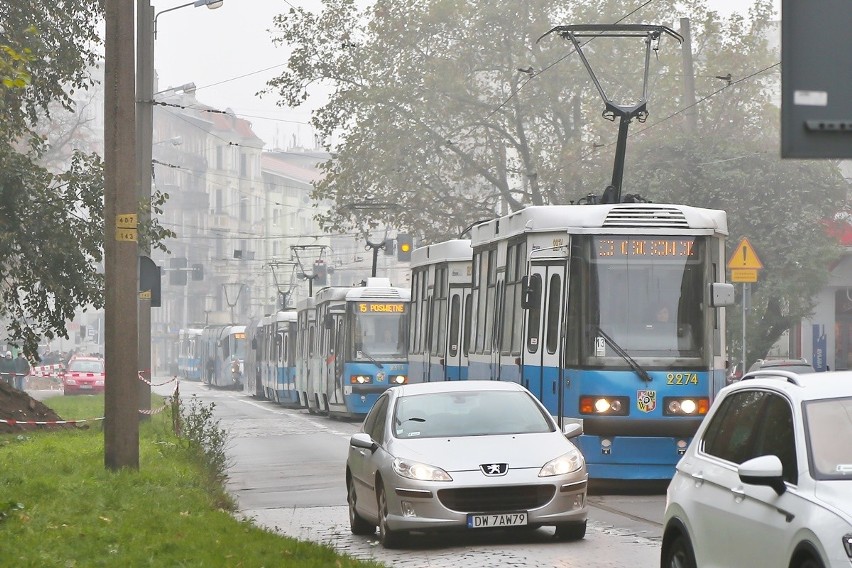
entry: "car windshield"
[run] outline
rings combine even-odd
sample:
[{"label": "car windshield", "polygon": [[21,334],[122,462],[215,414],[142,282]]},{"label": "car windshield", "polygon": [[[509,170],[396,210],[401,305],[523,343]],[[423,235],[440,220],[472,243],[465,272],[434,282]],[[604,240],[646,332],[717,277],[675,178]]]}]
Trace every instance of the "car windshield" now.
[{"label": "car windshield", "polygon": [[553,431],[552,422],[529,395],[523,392],[503,391],[466,391],[423,394],[400,397],[396,405],[394,416],[394,435],[399,438],[422,438],[476,436],[502,434],[542,433]]},{"label": "car windshield", "polygon": [[71,372],[99,373],[103,372],[103,362],[98,360],[77,360],[69,363],[68,371]]},{"label": "car windshield", "polygon": [[847,443],[852,437],[852,398],[843,398],[812,401],[805,403],[804,407],[811,464],[815,479],[852,479],[852,444]]}]

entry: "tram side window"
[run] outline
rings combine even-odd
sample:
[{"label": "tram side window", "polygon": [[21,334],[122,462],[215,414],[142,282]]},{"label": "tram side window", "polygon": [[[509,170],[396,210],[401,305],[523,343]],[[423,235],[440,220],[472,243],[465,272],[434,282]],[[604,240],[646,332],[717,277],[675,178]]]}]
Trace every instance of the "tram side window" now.
[{"label": "tram side window", "polygon": [[501,353],[505,355],[518,354],[520,350],[521,327],[520,323],[521,315],[521,282],[523,270],[523,243],[518,243],[509,247],[505,288],[505,300],[503,314],[503,328],[501,344]]},{"label": "tram side window", "polygon": [[412,277],[412,294],[411,311],[409,323],[409,353],[418,353],[417,342],[419,335],[419,329],[418,320],[420,312],[419,290],[421,278],[423,273],[422,270],[416,270]]},{"label": "tram side window", "polygon": [[494,345],[494,321],[499,307],[496,302],[497,288],[496,257],[496,250],[488,250],[487,273],[487,287],[486,300],[484,308],[485,323],[483,340],[484,344],[483,353],[491,353]]},{"label": "tram side window", "polygon": [[[541,308],[540,303],[530,307],[528,311],[528,331],[527,348],[530,353],[537,353],[540,342],[539,340],[541,317]],[[542,282],[540,274],[532,274],[529,279],[529,285],[531,297],[540,298],[542,289]]]},{"label": "tram side window", "polygon": [[548,294],[547,319],[547,328],[546,345],[548,353],[552,354],[556,352],[558,343],[560,326],[561,292],[561,277],[557,274],[553,274],[550,279]]},{"label": "tram side window", "polygon": [[472,324],[473,310],[473,294],[468,294],[465,299],[464,320],[463,355],[468,356],[469,355],[470,347]]},{"label": "tram side window", "polygon": [[484,342],[484,330],[486,302],[486,285],[483,277],[488,273],[485,264],[487,255],[483,253],[476,253],[474,260],[474,277],[473,284],[474,288],[473,292],[475,297],[475,305],[472,317],[472,333],[473,344],[471,347],[474,352],[478,353],[482,351]]},{"label": "tram side window", "polygon": [[431,347],[431,353],[437,356],[441,356],[445,355],[446,332],[445,321],[446,306],[447,272],[445,267],[435,269],[435,285],[433,289],[433,295],[431,315],[431,320],[430,324],[432,328]]},{"label": "tram side window", "polygon": [[453,294],[451,300],[449,324],[449,357],[457,357],[459,348],[458,342],[459,340],[460,307],[461,307],[459,294]]}]

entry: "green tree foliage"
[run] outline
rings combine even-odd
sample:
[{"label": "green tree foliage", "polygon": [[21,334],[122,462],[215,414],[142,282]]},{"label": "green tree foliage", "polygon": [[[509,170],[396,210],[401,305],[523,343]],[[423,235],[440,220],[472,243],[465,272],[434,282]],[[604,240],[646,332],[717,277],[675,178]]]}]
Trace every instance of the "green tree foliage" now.
[{"label": "green tree foliage", "polygon": [[[764,352],[784,329],[812,310],[811,296],[826,280],[828,264],[838,252],[819,222],[842,208],[845,186],[834,168],[826,162],[786,162],[779,159],[778,126],[779,54],[770,49],[773,27],[770,0],[758,0],[747,17],[735,16],[722,21],[702,0],[631,2],[624,0],[591,0],[580,3],[557,3],[541,0],[501,3],[460,0],[378,0],[366,7],[355,0],[329,0],[319,14],[295,8],[276,18],[277,42],[291,49],[288,69],[269,83],[268,92],[278,93],[283,105],[298,106],[316,83],[332,89],[327,103],[314,114],[313,124],[326,139],[333,154],[313,195],[337,206],[319,219],[326,228],[340,230],[390,223],[433,241],[450,237],[477,220],[530,205],[570,203],[588,194],[599,195],[610,180],[618,125],[600,117],[605,105],[570,43],[556,34],[541,37],[557,25],[600,23],[653,23],[679,30],[681,15],[691,19],[697,105],[684,96],[684,55],[675,42],[664,39],[652,52],[648,88],[649,120],[631,124],[623,189],[658,202],[669,201],[728,210],[732,245],[747,234],[766,263],[754,301],[753,353]],[[635,102],[641,92],[645,44],[627,39],[594,38],[583,41],[583,48],[609,99],[620,104]]]},{"label": "green tree foliage", "polygon": [[96,28],[102,13],[102,2],[86,0],[72,0],[58,3],[11,0],[0,3],[0,156],[0,315],[6,323],[8,340],[24,347],[27,355],[34,355],[40,339],[67,335],[65,324],[80,306],[102,306],[103,279],[97,268],[102,259],[103,223],[103,186],[102,163],[98,156],[73,153],[60,171],[49,171],[40,162],[47,148],[39,129],[57,108],[74,112],[74,92],[92,85],[89,71],[97,62],[98,37]]}]

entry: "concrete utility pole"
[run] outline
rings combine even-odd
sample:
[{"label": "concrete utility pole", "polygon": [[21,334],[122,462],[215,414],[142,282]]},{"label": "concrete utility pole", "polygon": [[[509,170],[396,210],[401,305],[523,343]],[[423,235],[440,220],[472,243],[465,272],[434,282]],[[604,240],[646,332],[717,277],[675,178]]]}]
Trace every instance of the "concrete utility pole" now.
[{"label": "concrete utility pole", "polygon": [[105,292],[105,369],[106,373],[104,439],[105,467],[112,470],[139,467],[139,439],[137,357],[137,294],[138,288],[136,172],[135,137],[134,58],[134,4],[132,0],[105,0],[105,77],[104,84],[105,196],[104,206]]},{"label": "concrete utility pole", "polygon": [[[136,87],[137,165],[137,199],[139,203],[150,204],[151,198],[154,75],[154,42],[153,33],[154,10],[149,0],[137,0],[137,24],[136,47],[137,51],[136,70],[137,83]],[[138,297],[138,358],[139,370],[148,381],[152,379],[151,348],[151,299]],[[139,409],[151,410],[151,385],[139,380]],[[150,245],[143,250],[140,246],[139,255],[150,255]],[[144,223],[150,220],[150,214],[143,214],[139,220]]]}]

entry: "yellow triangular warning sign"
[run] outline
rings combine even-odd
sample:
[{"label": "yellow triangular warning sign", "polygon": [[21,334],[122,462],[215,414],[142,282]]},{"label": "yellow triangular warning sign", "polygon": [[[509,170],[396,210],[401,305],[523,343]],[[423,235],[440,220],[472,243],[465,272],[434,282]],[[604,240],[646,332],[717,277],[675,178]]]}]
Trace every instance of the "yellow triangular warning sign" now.
[{"label": "yellow triangular warning sign", "polygon": [[731,269],[760,269],[764,267],[757,255],[756,252],[746,237],[742,239],[728,261],[727,267]]}]

